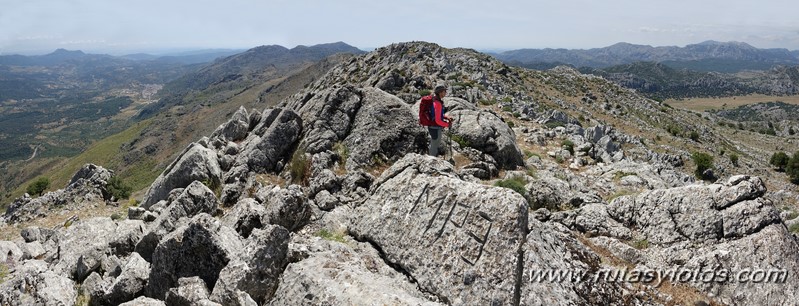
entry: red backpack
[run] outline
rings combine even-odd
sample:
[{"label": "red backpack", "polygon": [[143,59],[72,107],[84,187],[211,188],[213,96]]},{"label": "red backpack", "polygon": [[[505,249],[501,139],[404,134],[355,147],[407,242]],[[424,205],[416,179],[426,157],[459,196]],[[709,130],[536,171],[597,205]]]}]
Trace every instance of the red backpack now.
[{"label": "red backpack", "polygon": [[432,95],[422,97],[421,102],[419,108],[419,123],[423,126],[436,126],[435,122],[433,118],[433,114],[430,113],[433,108],[434,99]]}]

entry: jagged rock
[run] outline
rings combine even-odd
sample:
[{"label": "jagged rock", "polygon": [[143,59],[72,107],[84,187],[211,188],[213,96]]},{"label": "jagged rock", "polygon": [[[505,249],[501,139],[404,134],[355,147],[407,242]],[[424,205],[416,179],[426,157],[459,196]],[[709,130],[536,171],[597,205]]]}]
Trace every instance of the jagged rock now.
[{"label": "jagged rock", "polygon": [[460,172],[463,175],[471,175],[477,178],[484,180],[488,180],[498,175],[498,169],[493,164],[485,162],[476,162],[463,166]]},{"label": "jagged rock", "polygon": [[198,277],[194,276],[195,277],[186,277],[178,279],[178,287],[172,288],[167,292],[165,302],[170,305],[179,306],[193,306],[204,300],[208,300],[210,293],[207,288],[204,281]]},{"label": "jagged rock", "polygon": [[241,199],[222,219],[222,224],[235,230],[243,237],[247,238],[254,229],[263,227],[264,224],[267,224],[265,208],[253,199]]},{"label": "jagged rock", "polygon": [[567,230],[556,227],[552,228],[532,218],[529,225],[529,233],[523,246],[523,273],[520,277],[521,297],[520,305],[612,305],[620,300],[622,296],[622,291],[618,284],[603,282],[558,282],[536,281],[534,273],[539,273],[545,271],[584,271],[589,275],[596,274],[600,267],[600,258],[585,246],[578,242]]},{"label": "jagged rock", "polygon": [[132,301],[120,304],[119,306],[163,306],[167,305],[163,301],[147,297],[142,296]]},{"label": "jagged rock", "polygon": [[310,183],[310,188],[309,195],[313,197],[318,193],[322,191],[334,192],[338,191],[341,187],[340,179],[336,176],[334,172],[328,169],[323,169],[316,173],[312,177]]},{"label": "jagged rock", "polygon": [[[237,156],[233,167],[242,166],[246,165],[249,170],[259,173],[274,172],[279,170],[278,165],[281,161],[285,161],[288,157],[295,146],[303,130],[303,120],[293,111],[286,109],[266,109],[263,114],[260,123],[254,128],[241,147],[241,151]],[[232,183],[231,178],[227,178],[225,183]]]},{"label": "jagged rock", "polygon": [[338,207],[341,203],[338,198],[331,194],[326,190],[324,190],[318,193],[317,193],[314,199],[316,205],[322,210],[328,211]]},{"label": "jagged rock", "polygon": [[22,258],[23,260],[34,259],[41,259],[47,252],[43,245],[37,241],[27,243],[20,243],[19,246],[23,253]]},{"label": "jagged rock", "polygon": [[237,112],[233,114],[229,121],[221,125],[215,130],[211,136],[211,138],[218,138],[224,141],[240,141],[246,137],[250,126],[250,119],[247,111],[242,105]]},{"label": "jagged rock", "polygon": [[421,305],[430,306],[443,304],[431,301],[412,284],[408,281],[406,276],[394,270],[383,262],[378,252],[365,243],[340,243],[316,238],[301,245],[308,251],[307,257],[297,262],[289,264],[279,281],[280,285],[269,305],[316,305],[323,304],[332,306],[339,305]]},{"label": "jagged rock", "polygon": [[36,241],[40,242],[44,242],[56,233],[52,230],[34,226],[23,229],[20,233],[25,242],[32,242]]},{"label": "jagged rock", "polygon": [[150,276],[146,291],[148,296],[163,299],[169,289],[176,287],[179,278],[184,277],[199,276],[209,288],[213,288],[217,281],[220,272],[231,260],[235,259],[244,247],[235,231],[225,226],[208,214],[200,213],[191,220],[189,224],[178,229],[164,237],[153,252]]},{"label": "jagged rock", "polygon": [[779,221],[779,215],[771,203],[764,200],[753,203],[746,203],[746,199],[756,199],[765,192],[765,185],[758,177],[733,177],[727,183],[704,186],[698,185],[669,189],[648,191],[636,196],[620,197],[608,206],[608,212],[612,218],[620,221],[628,227],[635,226],[651,243],[664,244],[686,241],[717,239],[727,236],[734,236],[759,230],[766,225]]},{"label": "jagged rock", "polygon": [[57,208],[68,209],[75,208],[79,208],[88,203],[101,203],[111,199],[111,196],[106,187],[108,181],[113,174],[113,172],[102,167],[91,164],[86,164],[75,174],[66,188],[47,193],[37,198],[32,198],[26,194],[21,197],[16,199],[9,205],[3,218],[8,223],[13,223],[29,221],[37,218],[46,216],[52,208]]},{"label": "jagged rock", "polygon": [[18,262],[23,259],[24,254],[23,250],[16,244],[10,241],[0,241],[0,263],[10,263],[8,262],[14,263]]},{"label": "jagged rock", "polygon": [[149,261],[155,248],[162,238],[180,226],[180,218],[190,218],[200,213],[215,213],[219,203],[213,192],[200,182],[195,181],[186,188],[182,190],[175,198],[171,200],[158,217],[150,226],[150,228],[140,241],[136,244],[135,249],[142,257]]},{"label": "jagged rock", "polygon": [[286,188],[276,186],[266,192],[261,198],[265,199],[265,219],[267,223],[272,224],[280,225],[292,231],[300,228],[306,224],[309,220],[311,215],[311,207],[308,199],[302,191],[301,187],[297,185],[291,185]]},{"label": "jagged rock", "polygon": [[581,122],[571,117],[565,113],[557,110],[552,110],[548,115],[542,115],[538,122],[542,124],[559,123],[565,125],[570,124],[579,126]]},{"label": "jagged rock", "polygon": [[145,288],[151,273],[150,264],[136,253],[132,254],[123,268],[122,266],[122,272],[113,282],[108,288],[102,298],[103,304],[118,304],[129,301],[142,294]]},{"label": "jagged rock", "polygon": [[74,282],[68,278],[48,270],[48,266],[46,262],[37,260],[28,260],[18,267],[11,277],[0,284],[0,304],[5,305],[17,306],[30,305],[73,305],[77,297],[77,293]]},{"label": "jagged rock", "polygon": [[395,160],[408,153],[421,151],[427,147],[427,133],[418,123],[417,114],[405,103],[400,99],[377,88],[368,87],[364,88],[344,87],[334,86],[287,102],[287,106],[296,110],[308,124],[301,146],[305,147],[308,152],[313,154],[331,149],[336,142],[341,142],[350,150],[346,166],[348,170],[354,170],[360,167],[373,165],[378,159],[383,162]]},{"label": "jagged rock", "polygon": [[105,278],[101,277],[97,272],[93,272],[84,280],[81,286],[81,293],[84,295],[89,297],[90,301],[90,305],[100,305],[103,300],[103,297],[107,288],[111,286],[112,281],[113,281],[111,277]]},{"label": "jagged rock", "polygon": [[140,207],[129,207],[128,210],[128,219],[133,220],[143,220],[144,216],[144,214],[148,211],[144,208]]},{"label": "jagged rock", "polygon": [[589,189],[582,186],[582,182],[574,181],[568,182],[553,176],[549,171],[538,172],[538,178],[530,180],[524,188],[528,191],[527,196],[533,208],[547,208],[551,210],[558,210],[576,208],[589,203],[598,203],[602,201],[600,197]]},{"label": "jagged rock", "polygon": [[414,279],[422,290],[436,296],[443,302],[454,305],[497,305],[518,303],[519,296],[526,306],[551,303],[574,304],[606,303],[622,297],[617,284],[530,283],[528,279],[523,279],[524,271],[563,268],[584,269],[590,273],[596,272],[599,259],[569,235],[569,230],[556,224],[542,223],[534,219],[528,221],[528,204],[524,198],[511,190],[465,182],[458,179],[449,163],[432,157],[410,154],[383,173],[371,190],[371,196],[355,209],[350,232],[360,241],[367,241],[379,248],[385,260]]},{"label": "jagged rock", "polygon": [[579,231],[594,236],[605,236],[616,237],[620,239],[631,239],[632,235],[631,231],[615,220],[611,218],[606,209],[606,205],[595,203],[586,205],[574,211],[575,216],[573,225],[564,224]]},{"label": "jagged rock", "polygon": [[256,229],[247,240],[244,247],[241,251],[241,259],[233,260],[223,269],[219,273],[219,278],[212,292],[211,300],[226,305],[237,305],[240,297],[239,292],[243,292],[260,305],[271,299],[277,287],[278,278],[288,263],[287,257],[289,233],[284,227],[268,225],[262,229]]},{"label": "jagged rock", "polygon": [[98,264],[102,262],[102,256],[109,254],[126,255],[133,251],[131,241],[141,236],[142,231],[138,224],[142,221],[132,221],[128,220],[116,222],[107,217],[99,217],[77,222],[58,235],[58,240],[54,250],[56,258],[50,270],[56,273],[74,279],[80,279],[78,273],[78,261],[83,261],[84,268],[88,270],[80,274],[84,277],[98,268]]},{"label": "jagged rock", "polygon": [[[493,303],[510,304],[513,299],[518,259],[516,251],[522,247],[526,230],[527,204],[523,198],[510,190],[463,182],[455,176],[451,165],[433,157],[410,154],[386,171],[373,187],[371,196],[355,212],[351,232],[362,241],[368,241],[378,246],[384,253],[387,261],[410,274],[418,283],[422,290],[433,293],[444,301],[455,305],[478,304],[484,305]],[[464,283],[466,274],[474,276]]]},{"label": "jagged rock", "polygon": [[158,202],[167,198],[172,190],[178,188],[185,188],[195,181],[206,182],[213,186],[221,186],[221,179],[222,173],[218,161],[216,153],[212,150],[195,143],[187,147],[173,163],[169,165],[159,177],[155,181],[148,190],[140,206],[144,208],[148,208]]},{"label": "jagged rock", "polygon": [[504,169],[514,169],[518,166],[523,166],[524,164],[521,152],[517,146],[515,140],[516,136],[512,129],[496,115],[490,112],[475,110],[459,110],[448,113],[454,120],[451,128],[451,132],[460,137],[466,142],[467,146],[477,149],[492,156],[496,161],[498,166]]}]

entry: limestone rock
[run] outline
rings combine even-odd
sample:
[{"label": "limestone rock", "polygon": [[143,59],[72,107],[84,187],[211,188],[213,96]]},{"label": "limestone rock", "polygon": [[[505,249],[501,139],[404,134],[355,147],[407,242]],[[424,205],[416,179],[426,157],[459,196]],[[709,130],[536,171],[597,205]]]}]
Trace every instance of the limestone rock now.
[{"label": "limestone rock", "polygon": [[214,186],[221,186],[222,171],[218,163],[217,154],[212,150],[195,143],[191,143],[172,164],[170,164],[151,186],[144,197],[141,207],[148,208],[159,201],[167,199],[172,190],[178,188],[185,188],[195,181],[206,182]]}]

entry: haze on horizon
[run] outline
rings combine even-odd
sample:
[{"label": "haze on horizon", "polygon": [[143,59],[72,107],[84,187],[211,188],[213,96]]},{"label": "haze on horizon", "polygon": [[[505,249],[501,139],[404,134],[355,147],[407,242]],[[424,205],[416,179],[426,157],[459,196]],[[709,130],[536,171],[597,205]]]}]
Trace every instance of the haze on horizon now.
[{"label": "haze on horizon", "polygon": [[420,40],[434,42],[446,47],[463,47],[486,50],[530,48],[563,48],[584,49],[608,46],[618,42],[664,46],[671,45],[682,46],[708,40],[745,42],[760,48],[776,48],[799,49],[799,18],[795,17],[799,2],[788,0],[767,0],[756,2],[740,0],[712,1],[662,0],[645,1],[623,0],[600,1],[584,0],[549,1],[538,3],[503,0],[490,2],[470,0],[452,0],[432,1],[408,0],[397,2],[358,0],[324,1],[290,0],[249,1],[243,0],[219,1],[164,1],[146,0],[131,2],[92,0],[0,0],[0,54],[44,54],[60,48],[110,54],[215,48],[241,49],[274,44],[290,47],[340,41],[365,49],[383,46],[396,42]]}]

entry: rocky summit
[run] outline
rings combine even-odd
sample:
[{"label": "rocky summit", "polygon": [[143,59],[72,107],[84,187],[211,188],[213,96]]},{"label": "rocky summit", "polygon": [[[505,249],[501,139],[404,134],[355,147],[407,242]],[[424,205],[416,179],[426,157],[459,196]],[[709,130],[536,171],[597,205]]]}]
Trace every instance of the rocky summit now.
[{"label": "rocky summit", "polygon": [[[120,204],[108,190],[113,171],[89,163],[76,174],[66,188],[34,198],[28,194],[14,202],[2,218],[6,227],[18,228],[19,235],[0,241],[0,305],[794,305],[799,295],[799,241],[795,234],[797,189],[766,166],[755,145],[720,131],[711,115],[673,109],[604,80],[561,67],[546,72],[514,68],[472,50],[443,48],[426,42],[392,44],[341,63],[275,107],[261,110],[241,108],[211,134],[188,145],[143,194],[139,205],[119,205],[127,213],[111,217],[71,213]],[[450,94],[444,101],[454,122],[444,138],[445,156],[427,156],[428,131],[417,123],[419,99],[438,84],[448,84]],[[691,156],[697,150],[719,154],[718,149],[735,147],[741,158],[733,163],[718,157],[713,168],[697,174]],[[673,130],[696,131],[696,137],[684,138]],[[58,220],[56,224],[36,221],[46,218]]]}]

